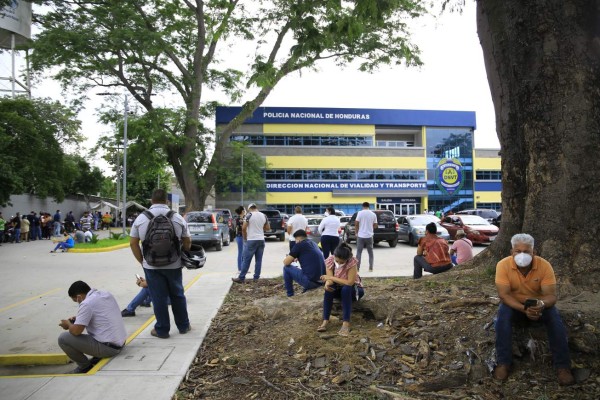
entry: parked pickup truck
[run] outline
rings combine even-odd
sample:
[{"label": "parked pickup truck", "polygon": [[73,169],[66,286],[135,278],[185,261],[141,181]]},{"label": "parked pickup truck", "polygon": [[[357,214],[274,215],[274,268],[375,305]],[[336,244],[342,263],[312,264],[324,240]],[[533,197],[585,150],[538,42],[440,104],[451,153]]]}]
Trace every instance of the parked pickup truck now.
[{"label": "parked pickup truck", "polygon": [[279,210],[271,209],[261,210],[261,212],[267,216],[271,229],[271,230],[264,233],[265,238],[273,236],[277,237],[280,241],[284,241],[285,239],[286,225],[282,215]]}]

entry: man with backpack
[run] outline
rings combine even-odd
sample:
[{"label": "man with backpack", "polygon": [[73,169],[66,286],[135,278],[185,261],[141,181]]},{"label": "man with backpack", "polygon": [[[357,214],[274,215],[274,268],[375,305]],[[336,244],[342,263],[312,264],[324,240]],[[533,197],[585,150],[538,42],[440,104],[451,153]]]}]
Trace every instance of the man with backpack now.
[{"label": "man with backpack", "polygon": [[136,218],[131,229],[130,247],[135,258],[143,267],[153,305],[156,323],[151,332],[152,336],[163,338],[169,338],[170,324],[168,302],[170,300],[176,326],[181,334],[187,333],[191,328],[188,316],[186,300],[182,280],[182,271],[181,254],[182,250],[189,251],[191,247],[191,238],[187,224],[182,216],[170,210],[167,204],[167,192],[162,189],[156,189],[152,196],[152,207]]},{"label": "man with backpack", "polygon": [[430,222],[426,227],[426,235],[419,240],[417,250],[417,254],[414,258],[414,270],[413,279],[421,279],[424,270],[429,273],[436,274],[448,271],[453,267],[449,253],[449,247],[446,240],[437,236],[437,227],[435,222]]}]

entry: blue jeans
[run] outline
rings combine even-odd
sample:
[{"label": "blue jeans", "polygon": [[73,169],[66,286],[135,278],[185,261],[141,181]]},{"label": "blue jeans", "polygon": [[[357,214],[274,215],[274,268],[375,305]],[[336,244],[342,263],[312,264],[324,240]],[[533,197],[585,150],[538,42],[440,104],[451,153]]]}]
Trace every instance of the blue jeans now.
[{"label": "blue jeans", "polygon": [[60,222],[54,221],[53,225],[54,229],[53,237],[54,236],[60,236],[61,226]]},{"label": "blue jeans", "polygon": [[243,263],[243,256],[244,244],[243,237],[241,236],[236,236],[236,238],[235,238],[238,250],[237,259],[237,264],[238,272],[241,271]]},{"label": "blue jeans", "polygon": [[303,273],[302,269],[297,267],[291,266],[283,266],[283,274],[284,284],[288,298],[294,295],[293,281],[298,282],[297,283],[304,288],[304,292],[322,286],[322,282],[316,282],[312,281]]},{"label": "blue jeans", "polygon": [[21,230],[20,228],[16,228],[14,229],[15,239],[15,243],[19,243],[21,242],[20,238]]},{"label": "blue jeans", "polygon": [[450,270],[453,266],[453,264],[449,264],[444,266],[432,267],[426,260],[424,256],[418,255],[414,257],[414,269],[413,278],[417,279],[421,278],[423,274],[423,270],[430,273],[435,274],[441,273]]},{"label": "blue jeans", "polygon": [[151,303],[151,301],[150,292],[148,288],[141,288],[140,292],[136,295],[132,301],[127,305],[126,309],[131,312],[134,312],[137,307],[144,303],[147,304]]},{"label": "blue jeans", "polygon": [[329,320],[331,312],[334,297],[335,298],[340,298],[342,303],[343,321],[349,323],[351,314],[353,301],[356,301],[364,296],[364,288],[356,286],[358,293],[355,290],[355,286],[341,285],[337,284],[333,285],[334,291],[330,292],[325,290],[324,294],[323,311],[323,320]]},{"label": "blue jeans", "polygon": [[68,251],[68,249],[73,247],[74,246],[70,245],[66,242],[58,242],[56,246],[53,251],[55,251],[59,249],[66,250]]},{"label": "blue jeans", "polygon": [[323,235],[325,236],[321,236],[321,246],[324,257],[326,259],[328,258],[330,254],[332,255],[334,251],[339,244],[339,236],[335,236]]},{"label": "blue jeans", "polygon": [[243,259],[242,268],[239,275],[239,279],[245,280],[245,276],[249,269],[252,259],[253,255],[255,259],[254,280],[259,279],[261,270],[262,263],[262,259],[265,247],[265,240],[247,240],[244,247],[243,254]]},{"label": "blue jeans", "polygon": [[[571,368],[571,363],[568,346],[566,330],[563,323],[557,308],[554,306],[543,310],[540,320],[546,327],[550,350],[552,354],[553,364],[555,368]],[[530,321],[525,314],[501,303],[498,310],[497,319],[495,323],[497,363],[507,365],[512,364],[512,326],[513,322],[518,321],[528,322]]]},{"label": "blue jeans", "polygon": [[168,301],[170,298],[175,323],[180,332],[186,332],[190,325],[188,316],[186,299],[182,282],[182,269],[148,269],[144,268],[145,275],[153,305],[156,322],[154,328],[159,336],[168,336],[170,329],[170,323],[168,307]]}]

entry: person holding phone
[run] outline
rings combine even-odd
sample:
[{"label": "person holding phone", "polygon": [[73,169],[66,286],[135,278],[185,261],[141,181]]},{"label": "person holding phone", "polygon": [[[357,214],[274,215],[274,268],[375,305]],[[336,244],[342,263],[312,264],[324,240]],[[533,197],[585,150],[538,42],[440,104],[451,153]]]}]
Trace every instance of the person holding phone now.
[{"label": "person holding phone", "polygon": [[138,306],[149,307],[151,306],[151,301],[150,292],[146,280],[138,274],[135,274],[136,278],[136,285],[142,289],[140,291],[121,313],[122,317],[133,317],[136,315],[135,311]]},{"label": "person holding phone", "polygon": [[497,366],[494,371],[493,375],[495,379],[503,381],[508,378],[512,361],[512,323],[517,320],[528,321],[540,321],[545,325],[554,366],[557,371],[557,378],[559,385],[564,386],[571,385],[575,383],[571,370],[571,363],[566,330],[556,306],[557,299],[556,290],[556,280],[553,269],[548,261],[534,254],[534,238],[528,234],[515,234],[511,239],[512,250],[510,256],[503,259],[497,264],[495,281],[499,296],[501,300],[495,325],[496,339]]}]

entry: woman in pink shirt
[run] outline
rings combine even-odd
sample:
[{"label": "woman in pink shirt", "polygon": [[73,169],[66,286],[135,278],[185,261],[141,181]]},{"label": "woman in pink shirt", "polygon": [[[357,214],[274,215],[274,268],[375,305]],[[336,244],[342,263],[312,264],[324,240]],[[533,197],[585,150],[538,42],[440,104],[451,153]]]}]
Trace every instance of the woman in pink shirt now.
[{"label": "woman in pink shirt", "polygon": [[[458,230],[455,237],[455,240],[450,249],[449,252],[452,257],[455,264],[461,264],[472,259],[473,257],[473,245],[471,241],[465,236],[467,236],[463,230]],[[454,259],[456,256],[456,262]]]},{"label": "woman in pink shirt", "polygon": [[325,282],[324,289],[323,322],[317,329],[318,332],[323,332],[327,330],[333,302],[333,298],[340,298],[342,303],[343,323],[341,328],[338,333],[341,336],[349,336],[350,328],[350,317],[352,309],[352,302],[357,300],[364,296],[364,290],[357,270],[358,260],[352,254],[352,250],[350,246],[343,241],[334,251],[332,255],[325,260],[326,271],[326,275],[322,275],[320,279]]}]

